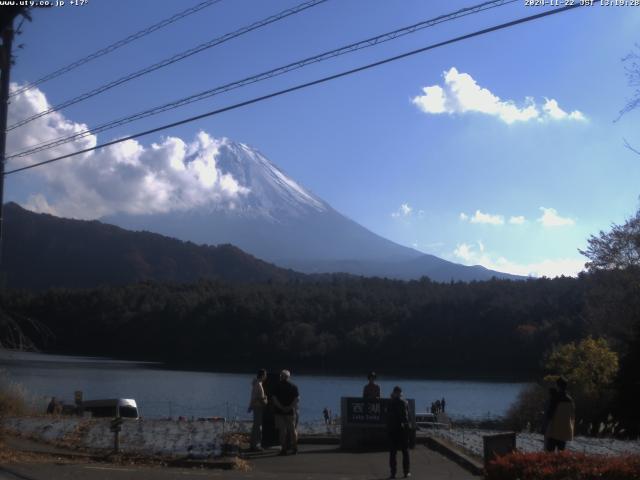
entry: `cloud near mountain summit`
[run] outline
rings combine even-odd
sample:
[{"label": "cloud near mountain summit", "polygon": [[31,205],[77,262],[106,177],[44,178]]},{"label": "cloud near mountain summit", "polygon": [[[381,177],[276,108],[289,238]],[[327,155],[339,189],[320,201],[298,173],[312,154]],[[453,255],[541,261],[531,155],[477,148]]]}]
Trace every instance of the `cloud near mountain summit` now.
[{"label": "cloud near mountain summit", "polygon": [[[202,130],[191,143],[172,136],[146,147],[133,139],[102,149],[62,160],[50,165],[40,167],[16,175],[32,175],[44,185],[43,191],[34,192],[24,204],[30,210],[81,219],[92,219],[120,212],[133,214],[160,213],[209,205],[223,204],[232,208],[234,201],[250,191],[231,175],[220,170],[215,162],[218,150],[227,140],[214,138]],[[39,143],[71,135],[86,130],[86,125],[69,120],[62,113],[54,112],[10,132],[8,136],[8,155],[25,150]],[[7,171],[97,145],[96,135],[88,135],[77,140],[27,157],[8,159]],[[35,88],[13,97],[9,114],[9,124],[48,109],[50,105],[42,91]],[[12,89],[18,88],[14,83]]]}]

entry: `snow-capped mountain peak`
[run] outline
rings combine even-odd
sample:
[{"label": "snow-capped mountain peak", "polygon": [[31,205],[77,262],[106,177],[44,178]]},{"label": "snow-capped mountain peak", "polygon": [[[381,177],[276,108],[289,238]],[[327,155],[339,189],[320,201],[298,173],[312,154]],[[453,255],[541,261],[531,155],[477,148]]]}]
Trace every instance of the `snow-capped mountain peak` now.
[{"label": "snow-capped mountain peak", "polygon": [[318,212],[324,212],[330,208],[326,203],[295,181],[258,151],[245,144],[234,142],[226,138],[218,141],[217,150],[215,155],[216,167],[224,175],[230,175],[238,184],[247,189],[247,193],[233,200],[233,210],[251,215],[267,216],[275,220],[281,220],[283,216],[300,216],[311,211]]}]

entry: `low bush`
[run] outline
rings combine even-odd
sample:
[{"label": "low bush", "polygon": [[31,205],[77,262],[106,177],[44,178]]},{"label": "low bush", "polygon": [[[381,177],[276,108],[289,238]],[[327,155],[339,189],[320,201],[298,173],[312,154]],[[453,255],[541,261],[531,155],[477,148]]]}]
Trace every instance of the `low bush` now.
[{"label": "low bush", "polygon": [[593,480],[640,480],[640,455],[612,457],[597,455],[589,455],[572,452],[550,453],[526,453],[517,452],[495,459],[486,466],[486,480]]},{"label": "low bush", "polygon": [[508,410],[504,421],[507,428],[517,431],[528,431],[539,432],[542,430],[544,411],[548,398],[548,391],[544,386],[537,384],[531,384],[522,390],[515,401]]},{"label": "low bush", "polygon": [[11,382],[7,377],[6,373],[0,372],[0,419],[7,416],[11,416],[24,415],[29,413],[31,409],[31,406],[26,392],[22,385]]}]

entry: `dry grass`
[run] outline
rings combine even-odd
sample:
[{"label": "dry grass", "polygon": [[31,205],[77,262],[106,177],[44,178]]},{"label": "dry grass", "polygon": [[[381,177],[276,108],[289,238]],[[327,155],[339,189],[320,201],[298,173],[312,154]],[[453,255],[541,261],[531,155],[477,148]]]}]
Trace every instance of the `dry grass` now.
[{"label": "dry grass", "polygon": [[22,385],[10,381],[6,373],[0,371],[0,418],[7,416],[18,416],[30,414],[33,410],[28,394]]},{"label": "dry grass", "polygon": [[[65,463],[63,464],[79,463],[80,459],[75,459],[67,457],[62,457],[50,454],[42,453],[25,452],[13,449],[8,446],[3,442],[0,442],[0,464],[51,463]],[[87,461],[83,459],[82,461]]]}]

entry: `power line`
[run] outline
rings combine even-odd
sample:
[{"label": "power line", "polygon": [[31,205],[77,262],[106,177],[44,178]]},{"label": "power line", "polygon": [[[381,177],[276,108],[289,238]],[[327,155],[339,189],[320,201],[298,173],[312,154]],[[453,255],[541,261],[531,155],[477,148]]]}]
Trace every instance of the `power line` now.
[{"label": "power line", "polygon": [[266,100],[354,74],[437,48],[496,31],[504,29],[552,15],[564,12],[582,6],[579,4],[574,4],[514,20],[440,42],[362,66],[291,87],[215,110],[148,130],[122,138],[37,163],[5,172],[5,176],[55,162],[78,155],[161,131],[212,116],[253,104]]},{"label": "power line", "polygon": [[443,15],[357,42],[310,57],[233,82],[220,86],[131,115],[64,137],[45,141],[38,144],[31,145],[28,149],[11,155],[6,158],[23,157],[74,141],[92,134],[96,134],[154,115],[223,93],[287,73],[304,67],[308,65],[320,62],[395,39],[435,25],[512,3],[519,0],[492,0],[448,14]]},{"label": "power line", "polygon": [[123,84],[129,81],[170,65],[250,32],[276,22],[305,10],[326,2],[327,0],[309,0],[290,8],[286,9],[278,13],[229,33],[172,56],[142,69],[131,73],[75,97],[17,122],[6,129],[10,131],[51,113],[55,112],[90,98]]},{"label": "power line", "polygon": [[141,38],[206,8],[223,0],[207,0],[180,12],[172,16],[124,38],[78,60],[44,76],[39,79],[12,92],[9,96],[14,96],[24,92],[52,79],[62,75],[76,68],[100,57],[110,53],[125,45]]}]

